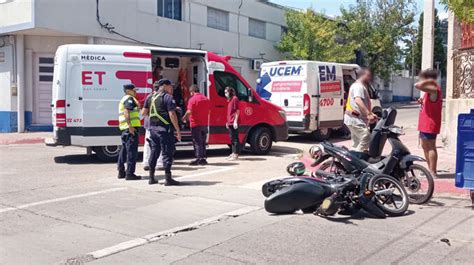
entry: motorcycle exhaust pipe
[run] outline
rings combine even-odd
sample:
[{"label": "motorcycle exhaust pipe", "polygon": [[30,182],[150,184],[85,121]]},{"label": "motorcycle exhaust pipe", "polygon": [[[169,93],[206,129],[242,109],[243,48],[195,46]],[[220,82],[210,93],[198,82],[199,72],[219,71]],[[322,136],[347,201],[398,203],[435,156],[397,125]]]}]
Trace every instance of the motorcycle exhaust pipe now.
[{"label": "motorcycle exhaust pipe", "polygon": [[319,208],[318,207],[318,211],[320,214],[328,216],[333,215],[337,212],[343,203],[344,203],[338,193],[335,193],[330,196],[324,199]]}]

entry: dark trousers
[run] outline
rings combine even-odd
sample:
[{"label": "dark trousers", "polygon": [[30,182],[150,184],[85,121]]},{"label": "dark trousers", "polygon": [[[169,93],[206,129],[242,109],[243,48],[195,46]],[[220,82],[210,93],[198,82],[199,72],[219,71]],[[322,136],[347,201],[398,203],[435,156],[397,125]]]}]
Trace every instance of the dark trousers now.
[{"label": "dark trousers", "polygon": [[173,159],[175,151],[175,139],[173,131],[161,131],[156,129],[152,127],[150,130],[150,136],[149,141],[151,150],[151,154],[149,160],[149,164],[150,170],[155,169],[158,157],[162,154],[163,158],[163,166],[166,173],[170,173],[173,162]]},{"label": "dark trousers", "polygon": [[[121,135],[122,145],[119,155],[118,160],[118,172],[126,172],[126,175],[130,175],[134,174],[135,170],[138,152],[138,146],[139,142],[138,137],[138,129],[136,129],[134,135],[130,134],[128,130],[124,130]],[[127,163],[126,171],[124,164]]]},{"label": "dark trousers", "polygon": [[240,154],[241,145],[240,144],[238,134],[238,129],[234,129],[232,125],[229,125],[229,130],[231,143],[232,149],[232,153],[236,154]]},{"label": "dark trousers", "polygon": [[196,159],[206,159],[206,143],[208,130],[207,127],[203,126],[197,126],[199,127],[191,128],[191,130],[194,150]]}]

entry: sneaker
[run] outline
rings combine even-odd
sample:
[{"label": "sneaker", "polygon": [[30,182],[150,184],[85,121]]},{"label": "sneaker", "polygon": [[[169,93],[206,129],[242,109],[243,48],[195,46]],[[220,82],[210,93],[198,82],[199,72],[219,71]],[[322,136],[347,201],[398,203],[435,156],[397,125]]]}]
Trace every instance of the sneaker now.
[{"label": "sneaker", "polygon": [[143,169],[145,171],[149,171],[150,169],[150,167],[148,166],[144,166]]},{"label": "sneaker", "polygon": [[130,174],[132,175],[128,175],[124,178],[127,180],[140,180],[141,178],[141,177],[134,174]]},{"label": "sneaker", "polygon": [[199,165],[200,161],[200,160],[197,159],[192,161],[188,164],[191,166],[194,166]]},{"label": "sneaker", "polygon": [[237,161],[239,159],[238,156],[234,156],[236,155],[233,156],[226,160],[231,161]]},{"label": "sneaker", "polygon": [[123,171],[119,171],[118,174],[118,179],[122,179],[126,177],[126,173]]},{"label": "sneaker", "polygon": [[224,159],[228,160],[232,159],[234,156],[232,153],[231,155],[230,155]]},{"label": "sneaker", "polygon": [[198,164],[201,165],[206,166],[204,165],[208,165],[208,163],[206,159],[202,159],[200,160],[199,160]]}]

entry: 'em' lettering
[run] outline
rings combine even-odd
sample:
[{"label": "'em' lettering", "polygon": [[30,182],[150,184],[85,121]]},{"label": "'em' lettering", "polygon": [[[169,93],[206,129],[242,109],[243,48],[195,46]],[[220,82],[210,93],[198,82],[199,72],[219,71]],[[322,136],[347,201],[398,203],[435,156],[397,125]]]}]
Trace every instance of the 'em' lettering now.
[{"label": "'em' lettering", "polygon": [[331,66],[319,66],[319,69],[320,81],[335,81],[336,79],[336,70],[335,66],[329,67]]},{"label": "'em' lettering", "polygon": [[94,73],[97,77],[99,86],[100,85],[102,85],[103,81],[103,76],[104,74],[105,76],[106,72],[100,71],[94,71],[96,72],[88,71],[83,71],[82,74],[82,85],[93,85],[92,76]]},{"label": "'em' lettering", "polygon": [[300,75],[301,69],[302,71],[302,66],[294,67],[296,66],[288,66],[284,67],[284,66],[282,67],[275,67],[270,69],[269,74],[271,76],[276,76],[274,75],[283,76],[296,75]]}]

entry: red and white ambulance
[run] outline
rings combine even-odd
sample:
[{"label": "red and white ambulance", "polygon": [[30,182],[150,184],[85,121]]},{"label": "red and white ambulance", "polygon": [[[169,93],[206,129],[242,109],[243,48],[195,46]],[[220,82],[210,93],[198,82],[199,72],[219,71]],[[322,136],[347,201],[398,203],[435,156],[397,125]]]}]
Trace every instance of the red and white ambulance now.
[{"label": "red and white ambulance", "polygon": [[[45,141],[47,145],[78,146],[87,147],[89,151],[94,151],[101,160],[112,160],[116,158],[121,144],[118,126],[118,104],[123,95],[123,84],[134,83],[138,91],[137,97],[142,104],[147,95],[152,91],[152,70],[158,67],[163,77],[171,80],[185,94],[186,88],[193,84],[198,84],[202,91],[211,101],[211,108],[208,144],[230,144],[228,132],[225,126],[226,120],[227,102],[223,92],[226,86],[234,87],[241,102],[240,131],[239,137],[242,143],[249,143],[254,154],[268,154],[274,141],[287,140],[288,130],[285,113],[281,108],[262,99],[247,82],[229,63],[230,57],[222,57],[207,51],[170,48],[129,46],[89,45],[74,44],[61,46],[57,50],[54,64],[53,91],[53,115],[54,137]],[[190,133],[184,130],[182,142],[177,143],[177,146],[192,146]],[[140,139],[143,144],[144,130],[140,130]],[[187,95],[181,95],[184,99]]]},{"label": "red and white ambulance", "polygon": [[[356,64],[347,64],[313,61],[277,61],[262,64],[257,85],[257,91],[261,97],[283,108],[286,112],[290,133],[312,133],[317,140],[325,140],[329,138],[332,130],[343,127],[345,95],[356,78],[356,70],[360,67]],[[374,113],[382,110],[375,89],[370,86],[369,91]]]}]

